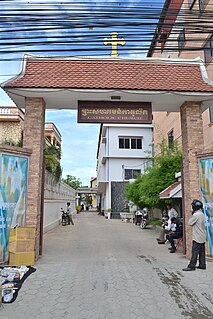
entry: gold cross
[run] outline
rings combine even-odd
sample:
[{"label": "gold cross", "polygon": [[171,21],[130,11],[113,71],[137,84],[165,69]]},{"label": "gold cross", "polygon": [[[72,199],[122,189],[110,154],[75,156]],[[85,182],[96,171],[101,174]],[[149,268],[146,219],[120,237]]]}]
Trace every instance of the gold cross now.
[{"label": "gold cross", "polygon": [[119,40],[118,37],[118,33],[116,32],[111,32],[111,37],[112,37],[111,39],[105,38],[104,41],[104,45],[108,45],[108,44],[112,46],[111,56],[114,57],[118,57],[118,45],[120,45],[124,46],[126,43],[127,42],[123,38]]}]

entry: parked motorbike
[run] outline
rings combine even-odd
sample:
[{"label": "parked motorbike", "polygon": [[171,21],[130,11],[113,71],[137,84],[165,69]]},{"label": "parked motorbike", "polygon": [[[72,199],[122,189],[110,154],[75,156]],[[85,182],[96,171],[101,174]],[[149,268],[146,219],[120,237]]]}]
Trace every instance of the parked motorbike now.
[{"label": "parked motorbike", "polygon": [[63,210],[63,208],[61,208],[61,214],[62,212],[61,218],[62,222],[62,226],[65,226],[69,224],[69,217],[68,213]]},{"label": "parked motorbike", "polygon": [[149,219],[149,215],[148,210],[147,208],[143,208],[142,212],[141,223],[140,225],[141,229],[145,229],[148,223]]},{"label": "parked motorbike", "polygon": [[140,225],[141,224],[142,216],[142,212],[143,211],[140,210],[136,211],[135,216],[134,222],[136,226],[137,225],[139,224]]}]

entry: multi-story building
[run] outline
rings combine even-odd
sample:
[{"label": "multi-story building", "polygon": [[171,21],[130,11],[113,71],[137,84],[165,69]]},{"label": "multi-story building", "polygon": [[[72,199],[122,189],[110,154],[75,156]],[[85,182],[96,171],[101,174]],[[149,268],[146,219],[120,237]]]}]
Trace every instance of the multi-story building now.
[{"label": "multi-story building", "polygon": [[[0,109],[0,143],[14,143],[16,144],[20,142],[23,136],[24,118],[24,111],[20,109],[15,106],[1,106]],[[61,147],[61,135],[54,123],[50,122],[46,122],[45,125],[45,137],[46,143],[48,146],[53,145],[57,147]]]},{"label": "multi-story building", "polygon": [[128,125],[120,124],[105,124],[101,126],[100,131],[97,155],[97,179],[98,193],[100,198],[99,202],[101,205],[101,209],[110,210],[114,213],[122,212],[126,205],[128,204],[124,196],[124,185],[131,180],[136,178],[138,174],[143,174],[146,166],[150,164],[150,159],[152,155],[153,129],[152,125],[146,124],[142,125],[136,124]]},{"label": "multi-story building", "polygon": [[[95,189],[97,188],[97,177],[92,177],[90,181],[90,188]],[[97,194],[91,194],[92,199],[92,203],[93,207],[97,207]]]},{"label": "multi-story building", "polygon": [[24,113],[20,108],[19,110],[16,106],[12,107],[8,107],[4,106],[5,107],[0,107],[0,139],[1,143],[8,143],[12,142],[17,144],[21,141],[22,137],[23,128],[24,120]]},{"label": "multi-story building", "polygon": [[[202,59],[208,75],[209,79],[213,80],[213,27],[212,10],[213,0],[166,0],[147,56],[149,57],[187,59],[201,58]],[[174,140],[178,140],[181,144],[181,134],[180,113],[162,112],[156,112],[153,114],[154,126],[154,141],[155,145],[165,137],[170,145]],[[204,147],[208,149],[213,147],[213,102],[212,106],[203,113]]]}]

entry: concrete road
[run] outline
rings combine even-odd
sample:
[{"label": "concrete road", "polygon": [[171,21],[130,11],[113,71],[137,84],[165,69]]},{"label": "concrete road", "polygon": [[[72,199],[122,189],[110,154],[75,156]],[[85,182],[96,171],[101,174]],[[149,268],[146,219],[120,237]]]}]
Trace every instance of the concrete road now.
[{"label": "concrete road", "polygon": [[180,270],[187,265],[187,261],[180,252],[171,255],[168,250],[168,245],[157,245],[156,240],[158,233],[156,229],[148,229],[142,230],[137,226],[117,220],[107,220],[93,212],[84,212],[74,218],[75,226],[59,227],[45,235],[44,242],[44,255],[36,264],[37,271],[28,278],[23,285],[16,301],[12,304],[3,304],[0,308],[0,319],[7,319],[89,319],[131,319],[135,318],[146,319],[179,319],[183,318],[200,319],[213,318],[213,300],[212,296],[213,280],[213,264],[208,262],[206,271],[201,270],[185,273]]}]

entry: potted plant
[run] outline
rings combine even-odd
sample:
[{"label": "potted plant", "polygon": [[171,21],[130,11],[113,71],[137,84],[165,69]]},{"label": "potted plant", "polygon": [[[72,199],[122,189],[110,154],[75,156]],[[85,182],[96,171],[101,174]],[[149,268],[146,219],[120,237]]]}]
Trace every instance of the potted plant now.
[{"label": "potted plant", "polygon": [[112,210],[113,209],[109,208],[107,210],[107,218],[110,219],[111,218],[111,214]]}]

